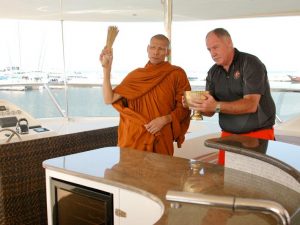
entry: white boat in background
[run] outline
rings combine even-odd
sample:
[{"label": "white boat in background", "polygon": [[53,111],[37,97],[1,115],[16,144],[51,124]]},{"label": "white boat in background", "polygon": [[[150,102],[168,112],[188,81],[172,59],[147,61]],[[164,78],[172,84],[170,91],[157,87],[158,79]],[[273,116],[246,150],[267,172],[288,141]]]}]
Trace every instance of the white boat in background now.
[{"label": "white boat in background", "polygon": [[21,91],[32,90],[32,87],[30,86],[7,86],[1,87],[0,85],[0,91]]},{"label": "white boat in background", "polygon": [[286,75],[290,78],[291,82],[300,82],[300,76],[298,76]]}]

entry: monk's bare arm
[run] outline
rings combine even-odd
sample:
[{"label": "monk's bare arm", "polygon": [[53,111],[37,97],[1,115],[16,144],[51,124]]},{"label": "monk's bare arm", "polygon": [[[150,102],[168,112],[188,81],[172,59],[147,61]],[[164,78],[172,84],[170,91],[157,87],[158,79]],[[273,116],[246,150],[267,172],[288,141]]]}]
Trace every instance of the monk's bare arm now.
[{"label": "monk's bare arm", "polygon": [[121,96],[116,93],[113,92],[111,82],[110,80],[112,63],[113,59],[113,54],[112,49],[110,49],[104,48],[101,53],[99,58],[103,68],[103,94],[104,102],[107,104],[111,104],[121,98]]},{"label": "monk's bare arm", "polygon": [[113,92],[111,83],[110,78],[110,72],[106,71],[108,69],[104,68],[103,69],[104,76],[103,81],[103,94],[104,102],[107,104],[111,104],[120,99],[122,97],[118,94]]}]

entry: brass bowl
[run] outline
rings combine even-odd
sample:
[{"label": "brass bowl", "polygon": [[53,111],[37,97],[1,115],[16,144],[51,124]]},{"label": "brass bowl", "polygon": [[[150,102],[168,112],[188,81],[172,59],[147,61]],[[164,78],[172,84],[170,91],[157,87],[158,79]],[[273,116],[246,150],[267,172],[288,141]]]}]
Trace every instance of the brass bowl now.
[{"label": "brass bowl", "polygon": [[[205,99],[204,95],[202,94],[209,93],[208,91],[185,91],[184,93],[184,97],[186,102],[189,107],[190,107],[191,100],[195,98]],[[193,111],[193,112],[191,116],[191,119],[194,120],[203,120],[203,117],[200,111],[194,110]]]}]

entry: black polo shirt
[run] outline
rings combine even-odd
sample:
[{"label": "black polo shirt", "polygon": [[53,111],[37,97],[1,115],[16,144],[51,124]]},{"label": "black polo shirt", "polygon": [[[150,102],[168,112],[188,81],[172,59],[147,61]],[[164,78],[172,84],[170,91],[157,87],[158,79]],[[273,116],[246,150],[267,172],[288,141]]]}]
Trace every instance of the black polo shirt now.
[{"label": "black polo shirt", "polygon": [[206,88],[217,101],[234,101],[243,98],[244,95],[253,94],[260,94],[261,96],[257,111],[253,113],[237,115],[233,115],[221,113],[219,115],[219,122],[221,129],[228,132],[240,134],[241,133],[245,133],[262,129],[272,128],[275,123],[275,115],[276,111],[274,102],[272,98],[266,69],[264,65],[256,56],[241,52],[235,49],[234,58],[228,72],[221,66],[216,65],[212,66],[208,73],[206,80]]}]

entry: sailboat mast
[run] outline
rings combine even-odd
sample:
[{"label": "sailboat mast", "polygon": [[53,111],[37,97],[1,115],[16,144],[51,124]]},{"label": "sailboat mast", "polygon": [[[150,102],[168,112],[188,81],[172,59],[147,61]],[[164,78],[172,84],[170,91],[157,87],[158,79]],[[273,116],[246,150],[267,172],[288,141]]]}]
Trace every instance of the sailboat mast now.
[{"label": "sailboat mast", "polygon": [[61,18],[61,30],[62,46],[63,64],[63,69],[64,81],[65,99],[66,112],[65,116],[69,119],[69,115],[68,98],[68,89],[66,76],[65,53],[65,49],[64,32],[63,15],[63,11],[62,0],[60,0],[60,4]]},{"label": "sailboat mast", "polygon": [[21,42],[20,27],[20,21],[19,20],[17,24],[18,24],[17,28],[18,36],[17,34],[18,38],[18,42],[19,54],[19,69],[23,68],[22,67],[22,63],[21,59],[22,61],[21,53],[22,55],[21,50]]}]

